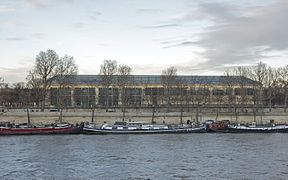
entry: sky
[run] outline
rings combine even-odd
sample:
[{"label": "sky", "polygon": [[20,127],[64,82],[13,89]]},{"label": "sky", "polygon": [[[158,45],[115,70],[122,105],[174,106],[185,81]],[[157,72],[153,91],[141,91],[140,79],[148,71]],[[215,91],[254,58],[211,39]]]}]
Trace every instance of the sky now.
[{"label": "sky", "polygon": [[132,67],[134,74],[161,74],[162,70],[172,66],[176,66],[179,75],[222,75],[226,69],[230,69],[234,67],[255,65],[261,61],[273,67],[284,66],[288,64],[288,0],[282,0],[139,0],[0,0],[0,77],[4,78],[5,82],[24,82],[29,70],[33,67],[36,55],[41,51],[53,48],[60,56],[69,55],[73,56],[79,68],[79,74],[99,74],[100,65],[107,59],[116,60],[120,64],[126,64]]}]

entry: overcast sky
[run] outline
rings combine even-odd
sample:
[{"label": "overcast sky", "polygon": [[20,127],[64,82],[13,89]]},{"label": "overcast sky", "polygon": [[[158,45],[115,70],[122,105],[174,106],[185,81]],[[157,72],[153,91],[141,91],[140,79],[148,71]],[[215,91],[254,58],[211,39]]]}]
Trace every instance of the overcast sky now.
[{"label": "overcast sky", "polygon": [[170,66],[175,66],[178,70],[178,74],[195,75],[222,75],[225,69],[240,65],[252,65],[261,61],[271,66],[283,66],[288,64],[288,0],[282,0],[139,0],[0,0],[0,77],[4,77],[6,82],[13,82],[24,81],[28,71],[33,66],[35,57],[39,52],[53,49],[61,56],[67,54],[74,57],[78,66],[80,74],[98,74],[100,66],[104,59],[116,60],[120,64],[127,64],[131,66],[134,74],[161,74],[162,70]]}]

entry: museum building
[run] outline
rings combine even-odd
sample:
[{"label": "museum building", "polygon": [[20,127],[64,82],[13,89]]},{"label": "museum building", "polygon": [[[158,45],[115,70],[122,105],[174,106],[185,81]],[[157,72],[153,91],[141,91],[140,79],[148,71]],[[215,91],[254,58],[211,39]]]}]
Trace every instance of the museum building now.
[{"label": "museum building", "polygon": [[122,104],[134,106],[156,105],[171,104],[179,104],[183,103],[188,104],[193,104],[197,103],[204,104],[220,104],[218,103],[226,104],[235,101],[235,103],[240,103],[244,97],[247,104],[252,103],[253,96],[255,96],[256,88],[258,83],[248,78],[241,76],[189,76],[179,75],[169,80],[169,78],[164,79],[162,75],[132,75],[126,76],[124,80],[122,76],[114,75],[107,82],[107,77],[100,75],[75,75],[69,76],[69,80],[64,85],[59,83],[54,79],[52,79],[52,85],[50,91],[49,101],[51,105],[57,106],[61,102],[64,106],[71,107],[81,107],[85,108],[95,106],[117,106]]}]

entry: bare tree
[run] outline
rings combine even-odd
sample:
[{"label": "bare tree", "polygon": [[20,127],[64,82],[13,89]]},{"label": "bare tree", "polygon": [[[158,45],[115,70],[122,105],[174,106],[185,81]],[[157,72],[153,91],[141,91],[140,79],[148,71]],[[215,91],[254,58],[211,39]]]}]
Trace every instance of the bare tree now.
[{"label": "bare tree", "polygon": [[184,108],[184,104],[186,104],[185,100],[186,101],[187,100],[186,95],[187,97],[187,92],[188,86],[186,81],[182,78],[178,77],[177,79],[176,88],[177,86],[176,90],[177,92],[175,94],[178,101],[178,103],[180,107],[180,124],[183,124],[183,116]]},{"label": "bare tree", "polygon": [[[233,73],[234,75],[239,77],[238,82],[238,88],[234,89],[235,90],[234,94],[235,92],[236,103],[238,104],[240,103],[241,112],[244,112],[244,107],[249,101],[249,97],[247,95],[247,91],[246,87],[247,83],[246,82],[246,78],[248,75],[248,71],[247,67],[243,67],[239,66],[239,67],[233,69]],[[237,110],[236,108],[235,110]],[[255,102],[254,103],[255,105]]]},{"label": "bare tree", "polygon": [[119,73],[118,79],[118,83],[117,81],[119,88],[120,86],[121,98],[121,103],[123,115],[122,118],[123,122],[125,118],[126,107],[128,103],[129,98],[126,91],[127,90],[127,86],[129,83],[130,78],[131,76],[132,68],[127,65],[122,65],[124,64],[120,65],[119,64],[118,71],[118,75]]},{"label": "bare tree", "polygon": [[[236,100],[234,92],[233,94],[233,89],[235,85],[235,82],[233,82],[229,79],[233,76],[230,75],[233,74],[229,71],[226,71],[224,74],[224,85],[226,89],[225,96],[226,94],[226,96],[225,100],[228,105],[229,112],[233,112],[233,106],[235,109],[236,105]],[[235,112],[236,114],[236,111]]]},{"label": "bare tree", "polygon": [[29,89],[24,86],[26,86],[24,82],[17,82],[19,83],[14,83],[13,86],[12,103],[13,101],[16,107],[18,107],[16,106],[26,109],[27,114],[28,126],[31,127],[30,113],[29,115],[30,110],[29,103],[29,99],[30,93]]},{"label": "bare tree", "polygon": [[105,92],[106,100],[105,104],[106,108],[106,112],[108,110],[109,102],[109,88],[113,83],[113,77],[117,72],[117,61],[115,60],[104,60],[102,65],[101,66],[100,70],[100,74],[102,78],[102,82],[106,89]]},{"label": "bare tree", "polygon": [[63,56],[65,57],[60,58],[60,59],[55,71],[56,75],[57,75],[55,79],[56,79],[57,83],[58,83],[60,88],[66,87],[66,86],[70,84],[70,82],[74,77],[74,75],[77,75],[78,71],[78,66],[77,66],[73,57],[68,55]]},{"label": "bare tree", "polygon": [[201,78],[199,79],[199,83],[194,85],[194,86],[191,90],[190,95],[191,93],[191,98],[193,106],[196,108],[196,123],[198,124],[200,121],[201,117],[202,107],[203,107],[210,102],[211,94],[209,88],[209,83],[205,82],[205,80]]},{"label": "bare tree", "polygon": [[[41,100],[40,98],[41,104],[41,111],[45,111],[44,110],[47,94],[52,82],[51,83],[51,78],[55,77],[56,72],[56,68],[59,62],[59,57],[57,53],[53,50],[49,49],[45,52],[41,50],[37,56],[36,55],[35,63],[33,68],[29,73],[28,77],[26,78],[30,79],[31,81],[36,79],[40,81],[41,83],[41,89],[40,87],[41,93]],[[34,78],[32,79],[29,78]]]},{"label": "bare tree", "polygon": [[171,98],[170,93],[171,95],[171,89],[176,85],[177,79],[177,69],[173,66],[170,67],[162,71],[161,78],[161,82],[164,88],[164,100],[166,101],[167,105],[167,112],[171,111],[170,110],[171,102]]},{"label": "bare tree", "polygon": [[0,87],[1,89],[5,87],[4,78],[0,77]]},{"label": "bare tree", "polygon": [[155,112],[158,110],[159,106],[158,101],[159,99],[157,98],[163,96],[163,88],[161,88],[151,87],[151,83],[148,79],[146,83],[144,83],[145,85],[144,95],[143,99],[145,104],[147,105],[147,109],[148,109],[152,108],[152,112],[151,121],[152,124],[156,122],[154,120],[155,116]]},{"label": "bare tree", "polygon": [[41,90],[42,83],[41,79],[36,77],[36,76],[31,70],[28,74],[27,78],[26,76],[27,84],[27,88],[30,89],[31,89],[31,94],[33,94],[33,98],[31,95],[30,97],[30,101],[33,102],[33,106],[35,104],[39,108],[40,103],[42,95],[41,96],[42,92],[42,88]]},{"label": "bare tree", "polygon": [[[56,75],[55,78],[56,82],[58,85],[58,92],[57,99],[58,103],[58,108],[60,111],[59,121],[62,122],[62,118],[63,104],[64,106],[64,103],[67,108],[68,102],[66,102],[71,100],[71,90],[66,88],[70,85],[70,82],[75,76],[78,72],[78,67],[75,62],[74,58],[71,56],[65,55],[64,57],[60,58],[59,62],[55,70]],[[67,97],[66,97],[68,94],[68,100]],[[70,97],[69,95],[70,92]]]},{"label": "bare tree", "polygon": [[4,78],[0,77],[0,99],[1,105],[4,105],[5,101],[4,98],[5,100],[5,89],[4,91],[5,85]]},{"label": "bare tree", "polygon": [[[261,114],[261,124],[263,123],[262,120],[262,116],[264,112],[263,106],[264,102],[263,100],[264,98],[264,93],[265,82],[267,82],[267,78],[268,70],[267,65],[261,62],[260,61],[257,65],[248,69],[248,77],[249,77],[257,82],[257,83],[253,84],[255,85],[255,94],[256,106],[254,109],[254,114],[256,115],[260,108]],[[256,109],[256,113],[255,111]]]},{"label": "bare tree", "polygon": [[279,77],[279,73],[277,69],[270,67],[268,67],[267,73],[267,77],[265,83],[264,81],[265,85],[265,86],[267,89],[268,100],[269,112],[271,112],[272,104],[273,95],[275,94],[275,89],[276,89],[275,87],[277,86]]},{"label": "bare tree", "polygon": [[263,92],[265,84],[266,81],[267,83],[267,74],[268,70],[267,65],[261,62],[260,61],[257,65],[248,69],[249,70],[248,77],[249,77],[254,80],[258,82],[257,85],[257,103],[258,107],[260,104],[262,107],[263,103]]},{"label": "bare tree", "polygon": [[286,67],[279,68],[279,80],[282,90],[283,88],[284,94],[284,112],[288,111],[287,110],[287,106],[288,94],[288,65],[284,66]]},{"label": "bare tree", "polygon": [[28,95],[27,93],[26,95],[25,88],[25,83],[23,82],[17,82],[19,83],[14,83],[12,86],[11,103],[12,103],[16,106],[14,107],[23,107],[28,103],[26,98]]}]

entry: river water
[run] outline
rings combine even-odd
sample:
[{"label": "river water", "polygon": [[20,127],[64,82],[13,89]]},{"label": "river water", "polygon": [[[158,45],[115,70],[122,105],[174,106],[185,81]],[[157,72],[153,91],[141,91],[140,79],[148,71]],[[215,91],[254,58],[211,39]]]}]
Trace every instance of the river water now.
[{"label": "river water", "polygon": [[87,179],[201,179],[288,179],[288,134],[165,134],[159,135],[61,135],[39,136],[5,136],[0,137],[0,146],[1,150],[0,161],[0,179],[74,179],[78,180]]}]

